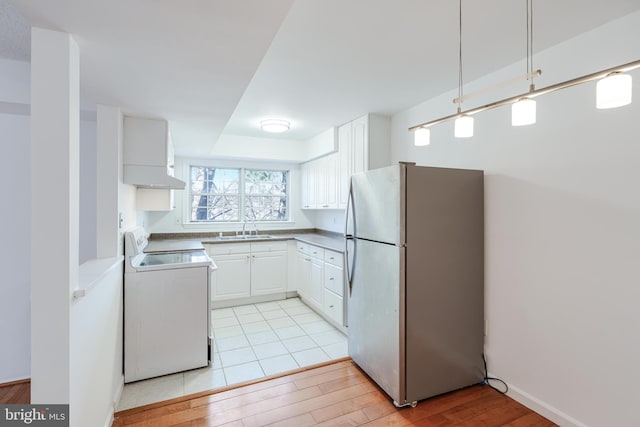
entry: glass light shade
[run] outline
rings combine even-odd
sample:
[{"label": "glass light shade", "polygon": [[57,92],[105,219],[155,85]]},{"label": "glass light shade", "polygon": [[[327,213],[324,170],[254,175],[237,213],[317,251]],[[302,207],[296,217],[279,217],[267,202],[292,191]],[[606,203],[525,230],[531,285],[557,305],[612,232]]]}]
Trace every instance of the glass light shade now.
[{"label": "glass light shade", "polygon": [[598,109],[603,109],[614,108],[630,104],[632,101],[632,79],[631,75],[620,73],[613,73],[598,81],[596,88],[596,105]]},{"label": "glass light shade", "polygon": [[454,136],[458,138],[467,138],[473,136],[474,128],[474,120],[472,116],[462,115],[455,120],[454,129]]},{"label": "glass light shade", "polygon": [[532,100],[533,99],[524,98],[513,104],[512,105],[512,126],[521,126],[533,124],[536,122],[536,101]]},{"label": "glass light shade", "polygon": [[418,128],[414,133],[414,145],[417,146],[426,146],[430,144],[430,129],[426,128]]},{"label": "glass light shade", "polygon": [[284,132],[289,130],[290,126],[289,122],[285,120],[275,119],[269,119],[265,120],[261,120],[260,125],[261,129],[267,132],[278,133]]}]

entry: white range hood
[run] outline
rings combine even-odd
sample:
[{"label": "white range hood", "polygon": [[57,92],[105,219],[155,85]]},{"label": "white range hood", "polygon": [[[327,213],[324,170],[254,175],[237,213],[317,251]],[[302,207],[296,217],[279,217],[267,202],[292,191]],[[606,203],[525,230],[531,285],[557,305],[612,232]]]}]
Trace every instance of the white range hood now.
[{"label": "white range hood", "polygon": [[162,166],[154,166],[138,165],[124,164],[124,183],[131,184],[139,187],[161,189],[184,189],[187,184],[183,181],[178,179],[168,174],[167,168]]},{"label": "white range hood", "polygon": [[186,183],[174,177],[174,156],[172,143],[166,120],[142,118],[125,116],[123,125],[124,131],[124,183],[141,187],[159,189],[185,189]]}]

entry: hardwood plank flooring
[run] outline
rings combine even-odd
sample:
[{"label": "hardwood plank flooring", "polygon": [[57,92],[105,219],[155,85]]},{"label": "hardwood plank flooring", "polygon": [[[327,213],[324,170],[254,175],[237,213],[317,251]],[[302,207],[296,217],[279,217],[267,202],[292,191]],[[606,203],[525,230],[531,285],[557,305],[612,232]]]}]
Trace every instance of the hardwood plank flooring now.
[{"label": "hardwood plank flooring", "polygon": [[15,382],[0,384],[0,404],[30,404],[30,380],[20,380]]},{"label": "hardwood plank flooring", "polygon": [[243,386],[214,391],[209,394],[201,393],[190,398],[182,398],[115,413],[113,427],[134,426],[213,426],[236,427],[271,426],[297,427],[314,426],[491,426],[547,427],[555,424],[506,396],[501,394],[487,386],[477,385],[419,402],[416,408],[396,408],[388,397],[350,360],[343,361]]}]

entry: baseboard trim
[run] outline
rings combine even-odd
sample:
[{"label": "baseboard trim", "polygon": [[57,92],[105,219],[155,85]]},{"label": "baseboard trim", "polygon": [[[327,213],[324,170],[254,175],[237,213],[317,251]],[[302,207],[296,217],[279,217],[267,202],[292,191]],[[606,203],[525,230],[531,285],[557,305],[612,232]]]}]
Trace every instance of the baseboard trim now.
[{"label": "baseboard trim", "polygon": [[120,382],[114,394],[112,402],[112,409],[109,414],[105,422],[104,427],[111,427],[115,419],[116,409],[122,394],[124,386],[124,376],[121,376]]},{"label": "baseboard trim", "polygon": [[12,386],[22,384],[26,384],[31,382],[31,380],[30,378],[26,378],[24,379],[16,380],[8,382],[2,383],[0,383],[0,388]]},{"label": "baseboard trim", "polygon": [[[517,387],[509,383],[507,383],[509,390],[506,395],[532,410],[547,418],[553,422],[564,427],[588,427],[587,425],[579,421],[549,404],[537,398]],[[490,377],[495,375],[488,373]]]}]

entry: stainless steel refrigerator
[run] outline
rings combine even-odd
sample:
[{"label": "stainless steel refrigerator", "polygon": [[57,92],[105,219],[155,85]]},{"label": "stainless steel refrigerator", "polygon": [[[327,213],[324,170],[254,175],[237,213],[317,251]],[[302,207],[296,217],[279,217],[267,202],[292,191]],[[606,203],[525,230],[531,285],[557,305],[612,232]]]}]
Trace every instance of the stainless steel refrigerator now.
[{"label": "stainless steel refrigerator", "polygon": [[481,382],[484,378],[483,363],[484,321],[484,266],[483,171],[414,166],[416,164],[402,163],[398,165],[373,170],[352,176],[349,205],[347,209],[346,244],[348,287],[348,341],[349,355],[393,400],[396,406],[415,405],[417,401]]}]

